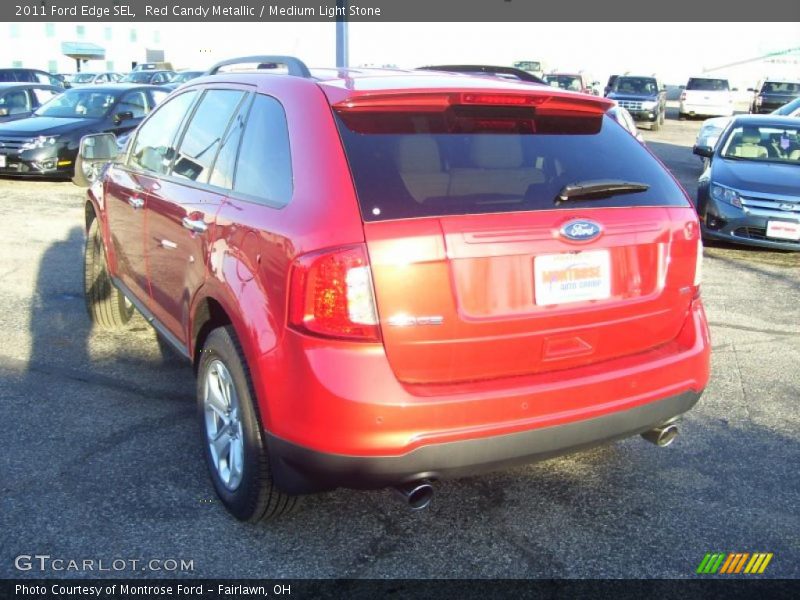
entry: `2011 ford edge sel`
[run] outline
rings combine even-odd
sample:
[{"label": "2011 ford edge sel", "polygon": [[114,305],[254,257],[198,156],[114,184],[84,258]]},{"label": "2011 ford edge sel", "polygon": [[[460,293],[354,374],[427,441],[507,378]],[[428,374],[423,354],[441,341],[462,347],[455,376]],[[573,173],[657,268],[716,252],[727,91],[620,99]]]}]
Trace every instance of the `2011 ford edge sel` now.
[{"label": "2011 ford edge sel", "polygon": [[[98,161],[113,159],[91,186],[86,205],[86,297],[90,316],[102,328],[125,327],[135,306],[194,365],[205,455],[216,492],[236,518],[251,520],[276,516],[292,508],[298,495],[336,488],[398,487],[415,508],[428,504],[432,481],[536,460],[640,433],[665,446],[675,434],[674,419],[695,405],[709,377],[709,337],[699,290],[702,249],[697,217],[683,189],[642,144],[606,115],[609,100],[520,82],[423,71],[309,70],[296,58],[263,56],[227,61],[173,93],[135,132],[120,157],[109,134],[83,139],[79,175]],[[266,68],[223,72],[237,61]]]}]

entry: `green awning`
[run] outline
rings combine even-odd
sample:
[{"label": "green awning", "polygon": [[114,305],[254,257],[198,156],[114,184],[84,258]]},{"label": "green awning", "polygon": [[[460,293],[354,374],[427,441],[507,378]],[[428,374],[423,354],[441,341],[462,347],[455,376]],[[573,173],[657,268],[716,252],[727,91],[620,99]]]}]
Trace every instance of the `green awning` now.
[{"label": "green awning", "polygon": [[87,60],[101,60],[105,59],[105,49],[95,44],[86,42],[62,42],[61,47],[64,55],[74,59]]}]

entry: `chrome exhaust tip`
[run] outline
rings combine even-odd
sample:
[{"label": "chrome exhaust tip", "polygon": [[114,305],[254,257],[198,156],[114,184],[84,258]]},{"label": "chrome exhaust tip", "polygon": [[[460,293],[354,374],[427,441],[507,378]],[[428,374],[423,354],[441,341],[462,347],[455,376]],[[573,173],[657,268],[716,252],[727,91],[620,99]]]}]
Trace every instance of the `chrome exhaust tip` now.
[{"label": "chrome exhaust tip", "polygon": [[679,433],[677,424],[673,422],[674,423],[668,423],[652,429],[641,434],[644,439],[660,447],[667,447],[672,443]]},{"label": "chrome exhaust tip", "polygon": [[393,489],[406,503],[411,510],[424,510],[430,503],[434,494],[434,489],[430,482],[426,480],[421,480],[393,487]]}]

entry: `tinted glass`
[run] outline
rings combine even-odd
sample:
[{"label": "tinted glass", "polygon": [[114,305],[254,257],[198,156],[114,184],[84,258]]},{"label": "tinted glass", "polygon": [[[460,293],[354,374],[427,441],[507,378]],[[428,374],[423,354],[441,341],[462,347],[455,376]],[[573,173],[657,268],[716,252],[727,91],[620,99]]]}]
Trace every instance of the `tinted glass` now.
[{"label": "tinted glass", "polygon": [[134,118],[143,118],[148,112],[147,102],[145,92],[141,90],[137,90],[126,94],[121,98],[115,111],[116,113],[131,112]]},{"label": "tinted glass", "polygon": [[4,108],[7,110],[6,115],[12,115],[30,112],[30,105],[28,96],[25,90],[16,90],[0,95],[0,108]]},{"label": "tinted glass", "polygon": [[236,159],[250,104],[246,99],[241,105],[229,127],[223,140],[209,180],[210,184],[232,190],[234,177]]},{"label": "tinted glass", "polygon": [[273,98],[256,94],[247,122],[239,154],[235,175],[234,190],[257,199],[261,199],[272,205],[285,205],[290,201],[293,189],[291,159],[288,129],[285,113],[279,102]]},{"label": "tinted glass", "polygon": [[94,91],[90,88],[79,88],[71,90],[67,90],[36,111],[36,115],[66,118],[101,118],[110,113],[117,101],[117,97],[112,93],[100,91]]},{"label": "tinted glass", "polygon": [[129,165],[133,168],[148,171],[159,174],[166,174],[175,155],[174,143],[184,120],[187,116],[196,95],[196,91],[189,91],[173,98],[159,107],[147,121],[142,124],[135,141],[129,160]]},{"label": "tinted glass", "polygon": [[635,77],[619,77],[614,84],[613,88],[615,92],[620,93],[654,95],[658,93],[658,86],[655,78]]},{"label": "tinted glass", "polygon": [[690,78],[686,86],[686,90],[713,91],[729,91],[729,84],[727,80],[722,79]]},{"label": "tinted glass", "polygon": [[[636,139],[608,117],[532,117],[531,109],[511,107],[453,107],[441,113],[339,113],[336,117],[365,221],[427,216],[602,207],[688,205],[682,190],[665,170]],[[566,185],[594,180],[617,180],[645,183],[649,188],[645,191],[556,204],[555,200]]]},{"label": "tinted glass", "polygon": [[720,154],[723,158],[735,160],[793,164],[800,168],[800,139],[798,135],[800,127],[796,126],[768,125],[770,124],[758,125],[744,123],[734,125],[728,133],[723,143]]},{"label": "tinted glass", "polygon": [[173,175],[203,183],[208,182],[209,172],[229,123],[245,93],[237,90],[210,90],[204,94],[186,130],[173,166]]},{"label": "tinted glass", "polygon": [[783,94],[800,94],[800,83],[782,82],[765,82],[761,91],[766,93]]}]

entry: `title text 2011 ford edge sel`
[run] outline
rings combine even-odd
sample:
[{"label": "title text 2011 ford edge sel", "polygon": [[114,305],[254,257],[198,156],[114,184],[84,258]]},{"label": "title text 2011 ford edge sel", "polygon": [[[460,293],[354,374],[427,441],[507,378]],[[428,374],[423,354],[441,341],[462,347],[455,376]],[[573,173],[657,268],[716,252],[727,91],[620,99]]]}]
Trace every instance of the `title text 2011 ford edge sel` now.
[{"label": "title text 2011 ford edge sel", "polygon": [[83,138],[79,174],[94,162],[113,159],[90,188],[86,205],[86,299],[93,322],[108,329],[125,326],[135,306],[195,366],[205,454],[217,495],[237,518],[253,520],[275,516],[293,507],[297,495],[336,488],[398,487],[416,508],[426,505],[431,495],[430,481],[523,463],[641,433],[664,446],[675,435],[674,419],[695,405],[709,377],[709,334],[699,293],[701,249],[698,219],[682,188],[646,148],[606,115],[609,100],[519,82],[426,71],[314,70],[292,57],[240,58],[270,68],[223,72],[230,60],[177,90],[138,127],[120,157],[109,133]]}]

